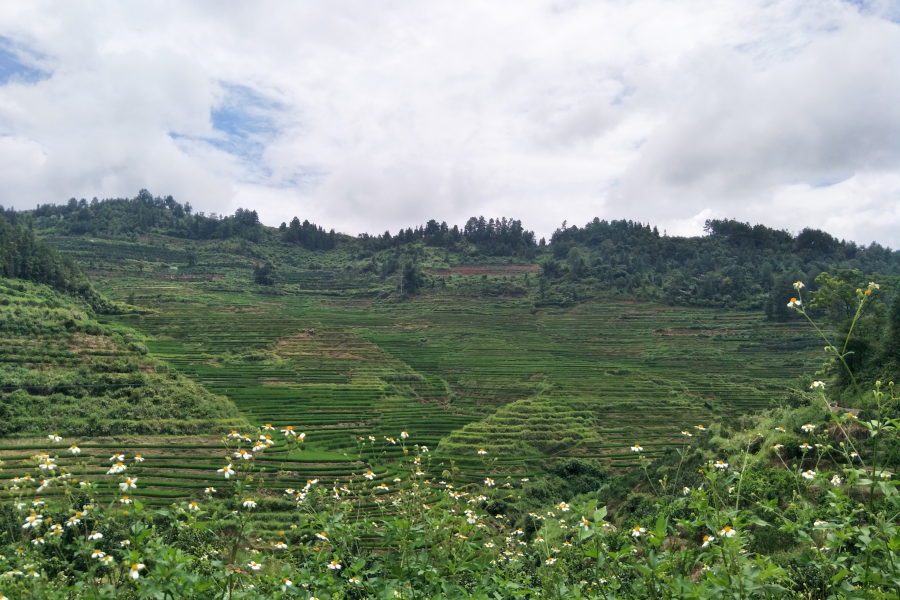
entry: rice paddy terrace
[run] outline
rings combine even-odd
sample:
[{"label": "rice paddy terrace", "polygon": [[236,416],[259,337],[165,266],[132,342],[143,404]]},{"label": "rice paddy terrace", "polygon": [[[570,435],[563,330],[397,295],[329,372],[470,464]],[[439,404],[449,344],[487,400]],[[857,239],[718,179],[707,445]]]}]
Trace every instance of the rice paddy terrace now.
[{"label": "rice paddy terrace", "polygon": [[[346,272],[298,269],[289,280],[309,283],[271,294],[226,267],[207,269],[204,278],[191,273],[143,275],[99,264],[90,274],[101,290],[117,300],[133,296],[135,303],[154,310],[152,314],[105,318],[141,331],[150,353],[214,393],[227,397],[252,425],[290,426],[307,434],[303,452],[289,449],[276,431],[276,445],[254,460],[267,471],[264,487],[271,493],[258,517],[280,530],[292,519],[282,490],[300,488],[311,478],[338,488],[347,484],[410,486],[411,475],[399,442],[400,431],[409,431],[408,444],[427,445],[431,462],[425,477],[465,483],[490,475],[500,483],[537,472],[548,457],[571,456],[596,458],[617,469],[637,464],[629,447],[638,442],[650,457],[684,441],[680,432],[719,417],[764,407],[783,395],[799,374],[812,372],[817,363],[817,344],[802,325],[768,323],[758,314],[656,305],[631,301],[592,300],[566,308],[543,308],[533,314],[527,298],[475,298],[449,290],[432,292],[409,300],[383,299],[375,287],[349,286]],[[112,452],[144,455],[144,462],[131,467],[143,484],[133,494],[146,502],[163,504],[201,496],[204,488],[224,483],[219,473],[226,455],[219,435],[162,438],[140,437],[78,439],[85,477],[103,474]],[[46,442],[0,441],[4,461],[46,447]],[[476,451],[481,447],[495,460],[488,474]],[[367,462],[375,465],[375,481],[361,481]],[[377,509],[372,496],[363,503],[366,510]],[[449,470],[451,458],[464,475]]]}]

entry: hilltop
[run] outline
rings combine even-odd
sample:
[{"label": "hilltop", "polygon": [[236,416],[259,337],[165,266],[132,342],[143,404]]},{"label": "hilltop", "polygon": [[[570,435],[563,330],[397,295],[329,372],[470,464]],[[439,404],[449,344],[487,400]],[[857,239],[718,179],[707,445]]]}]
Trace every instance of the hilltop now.
[{"label": "hilltop", "polygon": [[[791,282],[802,279],[816,289],[815,279],[823,272],[849,271],[886,276],[900,275],[900,253],[873,242],[869,247],[838,239],[820,230],[807,228],[794,235],[785,231],[728,220],[709,220],[704,237],[667,237],[649,224],[595,219],[581,227],[563,225],[547,240],[538,240],[518,219],[473,217],[461,226],[431,221],[393,233],[346,235],[297,217],[277,227],[263,226],[254,210],[239,209],[232,215],[194,213],[190,204],[142,191],[134,198],[71,200],[65,205],[44,205],[29,211],[6,211],[7,216],[28,224],[40,237],[86,261],[90,270],[160,273],[176,267],[180,275],[217,280],[238,272],[242,279],[285,289],[332,289],[368,295],[399,293],[412,294],[446,286],[479,296],[528,295],[539,305],[572,303],[584,298],[616,296],[677,305],[763,310],[769,319],[787,319]],[[94,251],[88,244],[104,244],[104,252]],[[485,281],[472,282],[472,275],[481,275]]]}]

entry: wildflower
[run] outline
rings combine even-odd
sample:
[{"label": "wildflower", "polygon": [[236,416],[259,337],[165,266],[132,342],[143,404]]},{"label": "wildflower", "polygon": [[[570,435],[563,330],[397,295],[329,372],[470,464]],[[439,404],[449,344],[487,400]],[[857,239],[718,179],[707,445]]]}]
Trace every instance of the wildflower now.
[{"label": "wildflower", "polygon": [[850,456],[851,460],[859,457],[858,453],[854,451],[855,452],[851,452],[849,456]]},{"label": "wildflower", "polygon": [[427,446],[421,446],[420,451],[423,453],[428,453],[429,451]]},{"label": "wildflower", "polygon": [[800,447],[801,451],[805,452],[811,449],[811,447],[809,443],[804,443],[800,445]]},{"label": "wildflower", "polygon": [[130,568],[129,574],[132,579],[137,580],[140,576],[140,571],[146,568],[143,563],[134,563]]},{"label": "wildflower", "polygon": [[868,286],[870,290],[875,289],[880,289],[880,285],[874,282],[870,282]]},{"label": "wildflower", "polygon": [[563,512],[567,512],[571,509],[570,508],[568,504],[564,502],[560,502],[557,507],[562,510]]},{"label": "wildflower", "polygon": [[410,436],[409,435],[406,431],[402,431],[400,435],[401,439],[406,439]]},{"label": "wildflower", "polygon": [[99,540],[103,538],[103,534],[98,532],[92,532],[88,537],[89,542],[90,541],[95,541]]},{"label": "wildflower", "polygon": [[802,281],[798,281],[793,284],[794,289],[799,290],[805,287]]},{"label": "wildflower", "polygon": [[242,503],[242,507],[252,509],[257,507],[257,503],[253,500],[249,498],[248,498]]},{"label": "wildflower", "polygon": [[250,561],[247,565],[251,570],[257,571],[261,569],[262,565],[262,564],[258,563],[255,561]]},{"label": "wildflower", "polygon": [[324,532],[322,533],[318,533],[317,532],[316,537],[322,540],[327,542],[329,541],[325,533]]},{"label": "wildflower", "polygon": [[140,463],[144,462],[145,459],[141,456],[143,455],[135,455],[134,459],[133,459],[135,463]]},{"label": "wildflower", "polygon": [[230,476],[235,474],[231,464],[229,464],[221,469],[217,470],[217,472],[222,473],[227,481],[228,480]]},{"label": "wildflower", "polygon": [[825,385],[822,381],[814,381],[809,387],[813,389],[820,388],[824,389]]},{"label": "wildflower", "polygon": [[548,566],[551,565],[553,565],[556,561],[556,559],[551,557],[547,559],[545,561]]},{"label": "wildflower", "polygon": [[97,560],[95,559],[100,559],[106,556],[106,553],[98,549],[94,549],[92,553],[91,558]]},{"label": "wildflower", "polygon": [[780,432],[784,432],[786,431],[784,427],[780,426],[778,427],[776,427],[775,430]]},{"label": "wildflower", "polygon": [[326,566],[331,570],[335,570],[335,571],[339,570],[343,567],[342,566],[338,561],[333,560]]},{"label": "wildflower", "polygon": [[81,449],[75,445],[72,445],[68,450],[68,452],[74,455],[81,453]]},{"label": "wildflower", "polygon": [[242,449],[234,453],[234,457],[239,458],[245,460],[249,460],[252,458],[252,454]]},{"label": "wildflower", "polygon": [[682,492],[683,490],[683,495],[687,496],[688,495],[691,493],[691,488],[684,486]]},{"label": "wildflower", "polygon": [[638,453],[643,451],[643,448],[640,446],[636,444],[630,448],[632,452],[638,452]]},{"label": "wildflower", "polygon": [[361,585],[361,581],[357,578],[355,577],[351,577],[347,580],[351,583],[355,585]]},{"label": "wildflower", "polygon": [[810,424],[805,424],[800,428],[804,431],[808,433],[812,432],[816,427],[814,425]]},{"label": "wildflower", "polygon": [[204,490],[206,494],[212,494],[216,492],[215,488],[213,487],[208,487]]},{"label": "wildflower", "polygon": [[76,515],[69,518],[66,523],[66,527],[70,527],[75,526],[81,523],[81,519],[77,518],[81,516],[81,512],[76,512]]},{"label": "wildflower", "polygon": [[805,479],[810,480],[814,479],[816,475],[816,472],[811,470],[807,470],[802,473],[802,475]]},{"label": "wildflower", "polygon": [[635,538],[640,538],[641,534],[646,533],[646,529],[642,527],[638,526],[637,526],[633,528],[631,535]]},{"label": "wildflower", "polygon": [[831,481],[832,485],[837,486],[841,484],[842,480],[839,476],[835,474],[831,479]]},{"label": "wildflower", "polygon": [[232,430],[232,431],[229,435],[229,437],[239,439],[243,437],[237,430]]},{"label": "wildflower", "polygon": [[827,524],[827,522],[819,519],[816,519],[813,525],[816,527],[823,526]]},{"label": "wildflower", "polygon": [[32,540],[32,544],[36,546],[41,545],[45,543],[44,539],[42,537],[38,537]]},{"label": "wildflower", "polygon": [[888,472],[883,472],[879,475],[882,479],[886,479],[890,478],[892,474]]},{"label": "wildflower", "polygon": [[110,462],[121,462],[125,460],[126,456],[122,454],[114,453],[109,459]]},{"label": "wildflower", "polygon": [[772,446],[771,445],[771,449],[776,450],[776,451],[781,450],[784,446],[781,444],[776,444]]},{"label": "wildflower", "polygon": [[706,427],[702,425],[698,425],[694,427],[700,431],[706,431]]},{"label": "wildflower", "polygon": [[485,547],[490,549],[494,547],[494,544],[489,542],[488,542],[484,544]]},{"label": "wildflower", "polygon": [[729,465],[725,462],[721,460],[719,460],[714,463],[714,467],[718,469],[723,469],[721,470],[727,469]]},{"label": "wildflower", "polygon": [[729,495],[730,494],[733,493],[735,489],[735,487],[734,486],[730,486],[727,491]]},{"label": "wildflower", "polygon": [[692,434],[687,431],[681,431],[682,435],[686,437],[693,437],[693,434]]},{"label": "wildflower", "polygon": [[121,547],[125,548],[131,545],[131,544],[130,540],[126,539],[119,542]]},{"label": "wildflower", "polygon": [[281,433],[286,437],[295,436],[297,435],[292,426],[286,426],[285,428],[281,430]]},{"label": "wildflower", "polygon": [[735,530],[729,526],[725,526],[723,530],[719,531],[719,535],[723,537],[734,537],[736,534],[736,530]]},{"label": "wildflower", "polygon": [[393,445],[396,445],[396,441],[394,438],[390,437],[385,437],[384,439],[389,442]]},{"label": "wildflower", "polygon": [[802,303],[801,301],[795,298],[791,298],[791,300],[787,305],[789,308],[800,307]]},{"label": "wildflower", "polygon": [[282,591],[286,591],[289,587],[293,586],[293,585],[292,581],[287,578],[283,578],[282,581],[283,583],[281,587]]},{"label": "wildflower", "polygon": [[27,516],[23,529],[33,528],[35,529],[39,527],[43,521],[42,515],[39,515],[34,512],[32,512],[28,518]]},{"label": "wildflower", "polygon": [[118,462],[111,466],[107,474],[119,474],[125,471],[127,468],[122,462]]},{"label": "wildflower", "polygon": [[270,431],[275,431],[275,429],[271,424],[267,423],[262,427],[263,430]]},{"label": "wildflower", "polygon": [[711,543],[715,541],[715,537],[713,536],[708,535],[703,537],[703,542],[702,546],[703,548],[708,547]]},{"label": "wildflower", "polygon": [[122,504],[126,504],[127,505],[132,503],[131,499],[127,496],[123,496],[120,500],[121,505]]},{"label": "wildflower", "polygon": [[53,433],[55,434],[52,434],[48,435],[48,439],[49,439],[55,443],[57,443],[61,442],[63,438],[59,436],[60,435]]},{"label": "wildflower", "polygon": [[494,480],[490,478],[486,478],[484,482],[484,484],[488,487],[492,487],[494,484]]},{"label": "wildflower", "polygon": [[188,507],[190,511],[195,512],[200,510],[200,508],[197,502],[193,501],[191,501]]},{"label": "wildflower", "polygon": [[477,453],[480,455],[486,455],[487,453],[488,452],[484,449],[483,448],[479,449]]}]

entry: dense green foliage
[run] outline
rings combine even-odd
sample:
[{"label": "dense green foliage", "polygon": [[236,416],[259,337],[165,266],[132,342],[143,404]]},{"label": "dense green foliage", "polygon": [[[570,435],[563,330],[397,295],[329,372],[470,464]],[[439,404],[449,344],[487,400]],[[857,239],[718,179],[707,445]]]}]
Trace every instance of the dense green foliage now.
[{"label": "dense green foliage", "polygon": [[800,279],[812,282],[824,271],[850,270],[887,275],[900,275],[900,253],[873,243],[867,247],[839,240],[822,231],[807,228],[796,235],[759,225],[753,226],[731,220],[711,220],[706,223],[706,236],[688,238],[661,236],[656,228],[630,221],[603,221],[596,219],[580,229],[576,226],[559,228],[551,238],[552,257],[543,262],[544,272],[551,276],[595,280],[604,286],[630,291],[671,304],[688,304],[704,306],[729,306],[747,309],[764,308],[769,318],[784,319],[791,314],[785,307],[791,296],[791,282]]},{"label": "dense green foliage", "polygon": [[191,239],[225,239],[235,236],[259,240],[260,226],[256,211],[240,209],[232,216],[220,216],[214,213],[207,216],[203,213],[193,214],[190,203],[181,204],[171,197],[154,197],[146,190],[141,190],[134,199],[122,198],[99,201],[96,197],[91,201],[71,199],[64,205],[43,204],[28,213],[34,218],[35,226],[40,229],[50,228],[67,235],[137,235],[153,230],[164,231],[167,235]]},{"label": "dense green foliage", "polygon": [[34,232],[30,229],[10,223],[4,215],[0,206],[0,277],[16,278],[48,285],[60,291],[81,294],[91,289],[89,283],[71,258],[61,254],[50,246],[36,239]]}]

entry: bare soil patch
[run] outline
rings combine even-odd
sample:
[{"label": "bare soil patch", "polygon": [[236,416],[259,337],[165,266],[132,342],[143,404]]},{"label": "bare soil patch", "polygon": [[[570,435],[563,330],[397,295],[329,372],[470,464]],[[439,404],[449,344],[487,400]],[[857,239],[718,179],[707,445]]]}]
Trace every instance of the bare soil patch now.
[{"label": "bare soil patch", "polygon": [[493,275],[497,276],[506,275],[531,274],[543,272],[539,264],[531,264],[529,265],[465,265],[441,269],[433,269],[426,271],[432,274],[439,275]]}]

